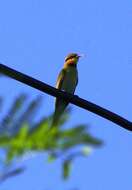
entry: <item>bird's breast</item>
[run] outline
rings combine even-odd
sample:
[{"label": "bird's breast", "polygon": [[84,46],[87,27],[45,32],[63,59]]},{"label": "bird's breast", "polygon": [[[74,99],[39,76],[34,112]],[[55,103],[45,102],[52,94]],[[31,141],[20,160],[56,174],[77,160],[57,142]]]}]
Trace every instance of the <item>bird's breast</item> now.
[{"label": "bird's breast", "polygon": [[63,90],[64,90],[69,93],[74,93],[77,83],[78,79],[78,73],[76,68],[67,68],[66,71],[65,78],[63,82],[62,89]]}]

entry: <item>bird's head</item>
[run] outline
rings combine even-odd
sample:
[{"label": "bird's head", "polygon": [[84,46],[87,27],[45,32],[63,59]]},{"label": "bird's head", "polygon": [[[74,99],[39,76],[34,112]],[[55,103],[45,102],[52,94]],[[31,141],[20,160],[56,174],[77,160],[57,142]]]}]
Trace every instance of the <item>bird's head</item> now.
[{"label": "bird's head", "polygon": [[76,66],[76,64],[77,64],[80,57],[82,57],[82,56],[76,53],[71,53],[67,55],[65,59],[65,64],[67,65]]}]

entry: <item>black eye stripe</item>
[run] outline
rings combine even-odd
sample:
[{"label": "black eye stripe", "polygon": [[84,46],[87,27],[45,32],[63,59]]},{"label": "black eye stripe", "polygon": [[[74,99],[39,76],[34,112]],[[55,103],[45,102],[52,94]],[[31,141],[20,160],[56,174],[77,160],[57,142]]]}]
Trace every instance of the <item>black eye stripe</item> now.
[{"label": "black eye stripe", "polygon": [[75,55],[68,57],[64,60],[66,61],[70,59],[78,57]]}]

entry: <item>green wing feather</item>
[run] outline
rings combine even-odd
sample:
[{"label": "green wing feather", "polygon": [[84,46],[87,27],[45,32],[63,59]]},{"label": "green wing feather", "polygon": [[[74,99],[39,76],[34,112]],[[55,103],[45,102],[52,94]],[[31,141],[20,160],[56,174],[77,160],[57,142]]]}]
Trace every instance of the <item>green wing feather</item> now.
[{"label": "green wing feather", "polygon": [[66,72],[65,68],[64,70],[63,68],[59,74],[59,75],[57,79],[56,87],[57,89],[61,89],[62,87],[63,81],[65,77]]},{"label": "green wing feather", "polygon": [[[59,98],[56,98],[55,105],[55,112],[53,118],[52,126],[56,126],[57,125],[60,118],[65,109],[68,104],[67,102]],[[63,82],[65,78],[66,70],[64,69],[63,68],[59,74],[56,85],[57,90],[58,89],[63,90]]]}]

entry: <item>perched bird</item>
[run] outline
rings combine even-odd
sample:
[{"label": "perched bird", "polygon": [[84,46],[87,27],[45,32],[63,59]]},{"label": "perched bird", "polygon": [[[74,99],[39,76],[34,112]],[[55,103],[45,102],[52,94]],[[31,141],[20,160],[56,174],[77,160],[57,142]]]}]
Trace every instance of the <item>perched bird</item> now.
[{"label": "perched bird", "polygon": [[[81,56],[75,53],[70,53],[65,59],[64,65],[62,70],[60,72],[57,80],[56,87],[56,88],[72,94],[74,94],[76,87],[78,83],[78,76],[77,65],[78,61]],[[59,120],[65,109],[68,104],[69,103],[64,100],[59,98],[56,98],[55,105],[55,110],[53,118],[52,127],[56,126],[57,125]]]}]

